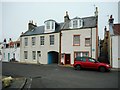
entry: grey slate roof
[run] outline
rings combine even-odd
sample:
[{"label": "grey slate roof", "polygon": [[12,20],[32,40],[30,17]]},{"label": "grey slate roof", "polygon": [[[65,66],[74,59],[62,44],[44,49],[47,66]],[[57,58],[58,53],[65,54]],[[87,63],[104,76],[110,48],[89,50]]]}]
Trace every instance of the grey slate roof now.
[{"label": "grey slate roof", "polygon": [[[80,18],[83,20],[83,27],[81,27],[81,29],[84,28],[92,28],[96,27],[97,23],[97,17],[93,16],[91,17]],[[69,22],[71,21],[67,21],[63,27],[63,30],[68,29],[66,30],[71,29],[69,27]],[[73,18],[73,19],[77,19],[75,18],[77,17]]]},{"label": "grey slate roof", "polygon": [[[97,17],[93,16],[89,17],[81,18],[83,21],[83,27],[81,28],[92,28],[96,27],[97,23]],[[34,28],[34,30],[30,30],[26,31],[23,35],[20,36],[27,36],[34,35],[47,34],[43,32],[45,31],[44,24],[43,26],[39,26]],[[64,23],[63,22],[61,23],[57,23],[55,30],[56,31],[51,33],[54,33],[59,32],[61,30],[72,30],[69,28],[69,24],[70,20]],[[74,19],[74,18],[73,17],[73,19]],[[74,30],[74,29],[73,28],[73,30]]]}]

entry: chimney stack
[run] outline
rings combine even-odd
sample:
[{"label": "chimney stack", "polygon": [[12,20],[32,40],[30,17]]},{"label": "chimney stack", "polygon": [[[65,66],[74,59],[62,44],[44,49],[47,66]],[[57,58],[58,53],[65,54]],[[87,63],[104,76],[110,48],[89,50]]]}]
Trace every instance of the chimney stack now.
[{"label": "chimney stack", "polygon": [[34,20],[29,20],[28,26],[28,30],[31,30],[35,28],[33,27],[37,27],[36,23],[34,26],[33,21]]},{"label": "chimney stack", "polygon": [[95,16],[98,16],[98,7],[96,7],[96,9],[94,13],[95,13]]},{"label": "chimney stack", "polygon": [[106,26],[105,26],[104,30],[106,33],[107,29]]},{"label": "chimney stack", "polygon": [[66,11],[66,13],[64,17],[64,22],[65,22],[71,19],[69,19],[68,11]]},{"label": "chimney stack", "polygon": [[113,23],[114,19],[111,14],[109,21],[109,26],[110,36],[114,35],[113,29],[113,25],[115,25]]},{"label": "chimney stack", "polygon": [[113,24],[114,19],[111,14],[109,21],[109,23]]}]

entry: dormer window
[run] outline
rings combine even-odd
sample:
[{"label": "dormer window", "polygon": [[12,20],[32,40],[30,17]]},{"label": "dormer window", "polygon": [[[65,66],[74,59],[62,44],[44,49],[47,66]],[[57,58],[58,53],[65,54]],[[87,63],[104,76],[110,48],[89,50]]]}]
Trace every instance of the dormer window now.
[{"label": "dormer window", "polygon": [[47,22],[46,23],[46,29],[50,29],[50,21],[49,21]]},{"label": "dormer window", "polygon": [[73,20],[73,28],[77,28],[78,26],[78,20]]},{"label": "dormer window", "polygon": [[72,29],[77,28],[81,28],[83,25],[83,20],[80,18],[75,18],[71,20],[69,24],[71,24],[68,26]]},{"label": "dormer window", "polygon": [[53,20],[48,20],[46,21],[45,22],[45,33],[48,33],[56,31],[55,30],[55,23],[57,23]]}]

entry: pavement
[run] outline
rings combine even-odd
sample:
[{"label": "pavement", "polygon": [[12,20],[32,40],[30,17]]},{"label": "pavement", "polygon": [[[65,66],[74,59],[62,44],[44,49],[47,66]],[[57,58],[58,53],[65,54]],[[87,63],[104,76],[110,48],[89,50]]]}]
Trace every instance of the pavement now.
[{"label": "pavement", "polygon": [[26,80],[28,80],[24,77],[21,77],[17,78],[13,78],[12,83],[11,81],[10,86],[4,88],[1,90],[4,90],[16,88],[22,89],[26,83]]}]

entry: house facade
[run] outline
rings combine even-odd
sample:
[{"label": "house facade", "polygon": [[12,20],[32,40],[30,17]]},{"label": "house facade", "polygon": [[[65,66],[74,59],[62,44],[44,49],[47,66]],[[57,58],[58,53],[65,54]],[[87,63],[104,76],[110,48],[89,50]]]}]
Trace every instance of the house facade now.
[{"label": "house facade", "polygon": [[2,61],[5,62],[10,62],[10,60],[14,60],[20,62],[20,41],[19,40],[17,41],[13,41],[10,39],[9,43],[6,43],[6,40],[4,40],[2,48]]},{"label": "house facade", "polygon": [[51,19],[52,20],[46,20],[44,23],[46,24],[43,26],[38,26],[38,27],[33,24],[33,22],[29,22],[28,27],[28,31],[27,31],[22,35],[21,36],[21,51],[20,49],[21,57],[21,62],[30,63],[36,63],[45,64],[58,63],[59,55],[59,31],[60,31],[63,24],[64,23],[58,23],[55,21]]},{"label": "house facade", "polygon": [[110,64],[111,64],[113,68],[120,68],[120,46],[119,48],[120,44],[120,24],[119,23],[117,24],[113,24],[114,19],[113,19],[111,14],[109,21],[109,25],[110,35]]},{"label": "house facade", "polygon": [[[81,56],[81,57],[83,56],[95,58],[97,59],[98,57],[98,35],[97,20],[98,16],[96,15],[97,16],[86,17],[82,18],[76,17],[72,19],[67,18],[69,19],[65,22],[65,24],[62,30],[61,31],[61,63],[66,64],[74,64],[74,60],[77,56]],[[67,17],[67,14],[66,15]]]},{"label": "house facade", "polygon": [[[95,58],[99,57],[98,56],[98,31],[97,24],[98,16],[97,9],[96,7],[95,16],[93,16],[82,18],[76,17],[72,19],[69,18],[68,12],[66,12],[66,14],[64,17],[64,22],[60,23],[58,23],[54,20],[50,19],[45,21],[43,26],[38,26],[31,21],[28,24],[28,29],[25,33],[21,35],[20,39],[21,43],[20,52],[21,56],[20,57],[21,62],[30,63],[34,63],[47,64],[56,63],[61,64],[59,63],[66,64],[73,64],[74,62],[74,58],[79,55],[84,56],[89,56]],[[70,60],[67,62],[68,58]]]}]

